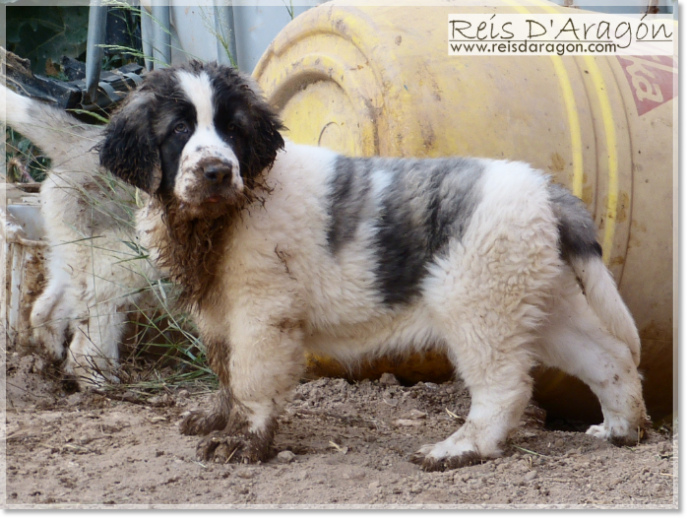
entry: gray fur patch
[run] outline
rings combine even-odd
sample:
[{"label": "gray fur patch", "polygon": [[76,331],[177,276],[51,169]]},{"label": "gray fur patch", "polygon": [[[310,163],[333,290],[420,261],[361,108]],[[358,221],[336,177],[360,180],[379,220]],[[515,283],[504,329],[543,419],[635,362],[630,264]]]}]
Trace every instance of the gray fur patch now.
[{"label": "gray fur patch", "polygon": [[334,174],[328,199],[329,203],[330,223],[327,235],[328,246],[332,254],[336,255],[342,247],[353,239],[359,224],[361,213],[369,194],[370,186],[370,179],[361,172],[357,172],[359,166],[356,161],[339,155],[334,164]]},{"label": "gray fur patch", "polygon": [[[371,245],[377,256],[376,277],[384,303],[390,305],[407,303],[420,294],[422,281],[435,257],[446,252],[450,239],[461,240],[480,198],[478,183],[484,168],[479,161],[471,159],[418,159],[352,158],[340,157],[336,161],[329,199],[329,208],[331,220],[327,238],[330,251],[335,254],[355,237],[358,226],[366,219],[374,218],[376,232]],[[382,193],[374,195],[372,175],[389,176],[389,184]],[[376,207],[375,215],[370,215],[366,208]]]},{"label": "gray fur patch", "polygon": [[562,259],[569,262],[573,258],[585,258],[593,256],[602,257],[602,251],[597,239],[595,224],[590,214],[582,201],[571,193],[567,188],[558,184],[552,184],[548,187],[550,200],[558,222],[559,242],[560,254]]}]

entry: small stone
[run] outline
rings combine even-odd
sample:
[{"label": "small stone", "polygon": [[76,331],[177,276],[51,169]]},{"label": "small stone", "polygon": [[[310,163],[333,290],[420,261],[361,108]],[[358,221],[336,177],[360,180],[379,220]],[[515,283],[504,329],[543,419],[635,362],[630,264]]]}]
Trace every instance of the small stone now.
[{"label": "small stone", "polygon": [[538,475],[537,471],[534,470],[529,472],[524,476],[524,480],[528,482],[534,480]]},{"label": "small stone", "polygon": [[134,402],[138,401],[138,397],[137,396],[134,392],[130,391],[127,391],[122,394],[121,399],[123,401],[130,401],[134,400]]},{"label": "small stone", "polygon": [[373,491],[377,490],[379,488],[380,484],[380,482],[376,480],[374,481],[372,481],[368,486],[369,489]]},{"label": "small stone", "polygon": [[423,421],[418,420],[404,419],[398,419],[392,423],[398,426],[409,427],[416,427],[421,426],[423,425]]},{"label": "small stone", "polygon": [[244,468],[238,471],[237,470],[236,476],[240,478],[247,479],[252,479],[254,475],[254,471],[248,468]]},{"label": "small stone", "polygon": [[406,417],[413,420],[425,419],[427,416],[427,414],[417,409],[414,409],[407,413],[405,417]]},{"label": "small stone", "polygon": [[39,357],[34,361],[33,372],[36,373],[43,373],[46,369],[46,364],[45,360]]},{"label": "small stone", "polygon": [[167,394],[163,394],[161,395],[155,396],[151,398],[146,401],[150,404],[154,406],[164,406],[173,404],[174,400],[171,395]]},{"label": "small stone", "polygon": [[190,397],[190,393],[187,389],[183,389],[179,391],[178,396],[178,397],[183,398],[185,399]]},{"label": "small stone", "polygon": [[347,389],[351,386],[349,382],[345,379],[340,379],[333,386],[338,389]]},{"label": "small stone", "polygon": [[383,373],[381,376],[379,381],[381,385],[386,386],[393,386],[398,385],[400,384],[396,377],[393,374],[389,373]]},{"label": "small stone", "polygon": [[282,463],[290,463],[296,460],[296,456],[292,451],[286,450],[285,451],[281,451],[277,456],[277,460]]},{"label": "small stone", "polygon": [[343,477],[348,480],[356,480],[364,478],[366,475],[366,471],[362,468],[352,468],[344,472]]}]

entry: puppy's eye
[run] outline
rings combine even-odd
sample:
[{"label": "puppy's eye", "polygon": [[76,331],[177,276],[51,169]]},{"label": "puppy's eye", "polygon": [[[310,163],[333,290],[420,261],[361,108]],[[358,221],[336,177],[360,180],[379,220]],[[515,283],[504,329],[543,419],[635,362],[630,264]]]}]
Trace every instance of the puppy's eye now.
[{"label": "puppy's eye", "polygon": [[174,132],[180,134],[188,133],[189,130],[187,125],[185,124],[187,123],[179,122],[174,128]]},{"label": "puppy's eye", "polygon": [[231,133],[235,132],[237,129],[236,125],[235,125],[231,123],[229,125],[228,123],[227,130],[230,134]]}]

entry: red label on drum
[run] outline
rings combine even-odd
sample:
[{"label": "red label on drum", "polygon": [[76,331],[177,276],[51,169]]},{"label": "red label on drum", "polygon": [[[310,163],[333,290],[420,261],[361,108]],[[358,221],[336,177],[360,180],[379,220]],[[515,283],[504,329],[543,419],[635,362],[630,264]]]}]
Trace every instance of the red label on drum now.
[{"label": "red label on drum", "polygon": [[634,97],[638,115],[643,115],[664,103],[672,99],[677,95],[674,85],[678,77],[677,63],[673,57],[669,56],[616,56],[622,66]]}]

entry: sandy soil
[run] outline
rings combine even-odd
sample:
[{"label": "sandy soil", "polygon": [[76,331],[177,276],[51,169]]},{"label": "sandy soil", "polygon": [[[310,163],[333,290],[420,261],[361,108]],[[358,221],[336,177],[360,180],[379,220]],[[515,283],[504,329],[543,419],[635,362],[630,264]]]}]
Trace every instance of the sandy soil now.
[{"label": "sandy soil", "polygon": [[40,373],[37,357],[9,352],[7,362],[7,507],[112,507],[150,504],[249,507],[258,505],[401,506],[405,505],[514,507],[537,504],[600,507],[611,506],[677,508],[673,443],[667,433],[651,431],[647,440],[634,448],[619,448],[577,432],[557,430],[544,421],[545,413],[531,404],[521,426],[506,443],[504,457],[480,465],[439,473],[424,473],[407,459],[422,444],[441,441],[458,427],[469,409],[469,395],[460,383],[420,383],[412,387],[402,387],[391,378],[351,384],[341,379],[323,379],[301,383],[276,435],[277,458],[257,466],[200,463],[195,460],[196,439],[178,434],[178,426],[184,414],[207,403],[209,391],[193,387],[172,389],[150,396],[122,389],[103,393],[69,393]]}]

